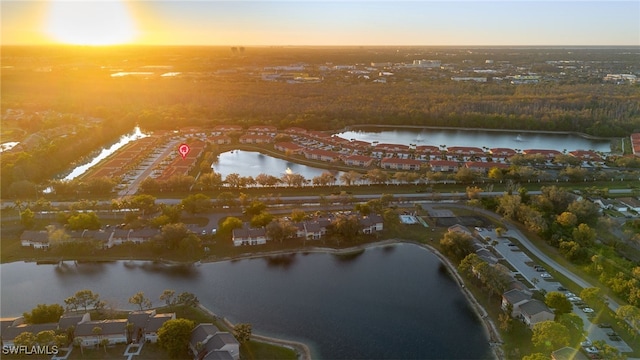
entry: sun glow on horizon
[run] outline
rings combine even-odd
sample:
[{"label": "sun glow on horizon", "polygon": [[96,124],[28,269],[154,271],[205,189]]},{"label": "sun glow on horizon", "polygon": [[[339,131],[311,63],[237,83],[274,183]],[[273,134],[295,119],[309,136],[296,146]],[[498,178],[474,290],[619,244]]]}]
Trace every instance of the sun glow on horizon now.
[{"label": "sun glow on horizon", "polygon": [[137,31],[132,17],[126,4],[121,0],[97,1],[75,1],[51,0],[49,6],[46,25],[46,31],[55,41],[67,44],[80,45],[93,45],[98,46],[123,44],[132,42],[137,37]]}]

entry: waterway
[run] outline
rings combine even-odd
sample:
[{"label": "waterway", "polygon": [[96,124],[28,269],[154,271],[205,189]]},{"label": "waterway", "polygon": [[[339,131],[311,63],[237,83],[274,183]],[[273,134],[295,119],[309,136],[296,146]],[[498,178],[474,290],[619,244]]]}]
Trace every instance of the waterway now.
[{"label": "waterway", "polygon": [[111,155],[124,146],[132,141],[140,139],[149,136],[141,132],[140,128],[136,127],[131,133],[121,136],[119,141],[107,148],[103,148],[100,153],[89,162],[73,169],[70,174],[65,177],[64,180],[72,180],[81,175],[104,159]]},{"label": "waterway", "polygon": [[[299,174],[305,177],[305,179],[310,180],[329,170],[316,168],[276,158],[256,152],[236,150],[225,152],[220,154],[217,161],[212,164],[214,171],[221,174],[224,177],[232,173],[236,173],[243,177],[250,176],[255,177],[262,173],[280,178],[287,172],[292,173]],[[334,175],[339,183],[339,178],[342,172],[334,171]]]},{"label": "waterway", "polygon": [[550,149],[559,151],[588,150],[593,150],[607,153],[611,151],[611,140],[605,139],[594,139],[582,137],[575,134],[531,132],[514,132],[462,129],[395,129],[365,128],[360,130],[337,133],[336,135],[349,140],[353,139],[362,141],[382,143],[428,145],[437,146],[444,145],[448,147],[459,146],[498,148],[499,147],[523,150],[527,149]]},{"label": "waterway", "polygon": [[63,303],[65,298],[82,289],[90,289],[100,294],[102,299],[120,308],[132,308],[127,299],[138,291],[155,300],[153,305],[161,305],[157,299],[164,289],[194,292],[206,307],[234,322],[247,322],[253,325],[254,332],[303,342],[309,345],[315,358],[338,359],[410,359],[414,358],[463,359],[485,359],[491,356],[485,332],[460,289],[436,256],[427,250],[412,244],[398,244],[382,247],[375,247],[350,256],[341,256],[325,253],[298,254],[174,267],[146,262],[123,261],[102,263],[75,264],[68,262],[61,266],[19,262],[0,265],[2,285],[0,315],[5,316],[19,315],[41,303]]}]

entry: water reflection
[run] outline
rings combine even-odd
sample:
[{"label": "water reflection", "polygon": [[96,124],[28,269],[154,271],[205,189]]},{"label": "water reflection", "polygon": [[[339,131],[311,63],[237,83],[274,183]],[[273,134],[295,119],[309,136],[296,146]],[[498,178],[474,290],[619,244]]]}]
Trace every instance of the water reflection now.
[{"label": "water reflection", "polygon": [[363,255],[365,251],[363,248],[362,250],[354,251],[355,252],[344,253],[334,254],[333,258],[338,265],[342,265],[352,263],[362,255]]},{"label": "water reflection", "polygon": [[197,278],[201,275],[199,269],[193,264],[169,264],[155,261],[151,262],[132,262],[130,261],[123,264],[126,269],[130,271],[137,270],[142,270],[145,272],[163,275],[165,276],[177,278]]},{"label": "water reflection", "polygon": [[266,261],[269,268],[281,268],[286,270],[290,268],[291,266],[295,264],[296,260],[296,256],[295,252],[290,254],[286,254],[266,257],[263,259]]},{"label": "water reflection", "polygon": [[125,145],[132,141],[140,139],[149,136],[142,133],[139,127],[136,127],[132,133],[122,136],[118,142],[114,144],[110,147],[102,150],[99,155],[94,158],[88,163],[77,167],[68,175],[63,180],[71,180],[83,174],[90,168],[97,164],[101,161],[106,158],[110,155],[114,153]]}]

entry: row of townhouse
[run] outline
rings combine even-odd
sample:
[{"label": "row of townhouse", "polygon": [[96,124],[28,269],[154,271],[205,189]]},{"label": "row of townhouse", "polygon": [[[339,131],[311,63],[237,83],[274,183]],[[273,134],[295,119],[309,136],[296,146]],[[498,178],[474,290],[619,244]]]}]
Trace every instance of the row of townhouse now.
[{"label": "row of townhouse", "polygon": [[[291,224],[296,227],[296,237],[309,240],[318,240],[327,234],[328,228],[336,218],[334,217],[320,217],[310,220]],[[251,228],[248,224],[244,224],[242,228],[232,230],[232,239],[234,246],[253,245],[261,245],[266,244],[269,239],[265,228]],[[383,230],[383,220],[381,216],[376,214],[372,214],[359,219],[360,225],[360,231],[365,234],[371,234]]]},{"label": "row of townhouse", "polygon": [[510,270],[499,263],[499,260],[467,227],[457,224],[448,228],[449,231],[459,232],[469,235],[473,240],[473,246],[478,257],[491,266],[498,268],[511,279],[508,285],[508,290],[503,293],[502,298],[501,306],[503,310],[507,310],[508,306],[512,305],[512,311],[511,316],[524,322],[530,329],[539,322],[553,320],[555,315],[552,310],[548,308],[544,302],[532,298],[532,293],[528,287],[520,281],[515,278]]},{"label": "row of townhouse", "polygon": [[[26,324],[23,317],[7,318],[0,319],[2,346],[14,346],[15,338],[26,331],[35,335],[42,331],[56,331],[67,332],[73,330],[73,336],[83,347],[98,346],[102,340],[107,340],[109,345],[133,342],[157,342],[159,330],[165,322],[176,318],[175,313],[166,313],[158,314],[155,310],[131,311],[126,318],[105,320],[91,320],[90,313],[80,314],[63,314],[57,323],[37,324]],[[100,328],[99,332],[95,332],[94,328]]]},{"label": "row of townhouse", "polygon": [[[85,230],[81,231],[65,231],[68,241],[96,240],[102,243],[105,247],[110,248],[116,245],[120,245],[128,242],[138,244],[149,241],[160,234],[159,229],[145,228],[136,230],[130,229]],[[50,235],[47,231],[38,231],[26,230],[21,235],[20,239],[22,247],[31,247],[35,249],[49,249],[51,244]]]},{"label": "row of townhouse", "polygon": [[640,199],[631,197],[625,197],[623,198],[612,199],[594,198],[589,198],[587,199],[599,206],[602,210],[607,209],[614,210],[620,212],[625,212],[629,211],[640,212]]}]

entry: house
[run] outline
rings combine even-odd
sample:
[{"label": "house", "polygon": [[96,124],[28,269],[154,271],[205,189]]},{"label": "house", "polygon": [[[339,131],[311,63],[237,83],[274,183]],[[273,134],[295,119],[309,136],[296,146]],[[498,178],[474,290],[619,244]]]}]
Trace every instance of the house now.
[{"label": "house", "polygon": [[375,145],[373,151],[377,152],[386,153],[392,153],[404,151],[405,152],[409,152],[410,148],[408,145],[396,144],[391,144],[381,143],[383,144],[379,144]]},{"label": "house", "polygon": [[263,228],[250,228],[248,224],[244,224],[243,228],[233,229],[232,234],[232,239],[234,246],[249,245],[259,245],[266,244],[267,240],[266,234],[266,230]]},{"label": "house", "polygon": [[219,145],[231,144],[231,139],[229,136],[223,135],[215,135],[217,136],[213,136],[208,139],[211,143]]},{"label": "house", "polygon": [[535,149],[526,149],[521,152],[525,155],[541,155],[548,159],[548,160],[553,159],[555,156],[563,154],[559,151],[555,150]]},{"label": "house", "polygon": [[551,309],[548,308],[546,304],[541,301],[534,299],[524,303],[519,306],[521,313],[521,318],[526,325],[531,328],[536,324],[545,321],[553,321],[555,316]]},{"label": "house", "polygon": [[625,197],[623,198],[619,198],[618,201],[624,205],[629,209],[636,212],[640,212],[640,201],[636,198],[629,197]]},{"label": "house", "polygon": [[[82,346],[94,346],[99,344],[102,340],[107,339],[109,345],[124,343],[127,343],[127,332],[126,327],[127,323],[127,319],[116,319],[112,320],[89,321],[77,324],[74,334],[75,338],[80,339]],[[96,327],[97,328],[101,329],[100,332],[95,332]]]},{"label": "house", "polygon": [[481,172],[485,173],[492,169],[492,168],[505,169],[509,168],[509,165],[502,163],[490,162],[486,162],[468,161],[470,162],[465,162],[465,167],[472,170]]},{"label": "house", "polygon": [[285,133],[293,135],[303,136],[307,134],[307,130],[303,128],[297,127],[290,127],[286,129],[285,128],[284,133]]},{"label": "house", "polygon": [[373,162],[375,159],[372,157],[361,155],[349,155],[351,156],[346,156],[343,160],[343,162],[347,165],[352,166],[367,167],[371,166]]},{"label": "house", "polygon": [[490,148],[489,153],[492,157],[506,159],[511,157],[517,154],[517,153],[514,149],[506,148]]},{"label": "house", "polygon": [[249,134],[245,134],[245,135],[240,136],[239,141],[240,143],[245,144],[257,144],[268,143],[272,142],[273,138],[272,136],[268,135]]},{"label": "house", "polygon": [[213,128],[213,134],[224,134],[232,132],[240,132],[242,131],[242,127],[238,125],[218,125]]},{"label": "house", "polygon": [[276,126],[264,125],[260,125],[258,126],[250,126],[247,130],[246,132],[250,134],[263,135],[268,135],[272,137],[276,135],[277,133],[277,128]]},{"label": "house", "polygon": [[423,162],[413,159],[388,158],[383,158],[380,163],[381,167],[385,169],[408,170],[418,170],[422,167]]},{"label": "house", "polygon": [[65,314],[61,316],[58,322],[58,328],[63,331],[67,331],[71,328],[75,328],[80,323],[91,321],[90,313],[86,312],[88,313],[82,314]]},{"label": "house", "polygon": [[222,359],[229,358],[220,352],[227,352],[233,360],[238,360],[240,355],[239,350],[239,343],[230,333],[224,332],[220,332],[216,326],[210,323],[201,323],[192,330],[189,344],[189,348],[195,360],[212,359]]},{"label": "house", "polygon": [[486,155],[483,150],[479,148],[475,147],[469,147],[456,146],[452,147],[447,147],[447,157],[461,157],[465,158],[474,157],[482,157]]},{"label": "house", "polygon": [[383,219],[380,215],[376,214],[371,214],[368,216],[366,216],[360,219],[360,224],[362,227],[362,233],[369,234],[383,230]]},{"label": "house", "polygon": [[329,219],[323,218],[318,218],[311,221],[306,221],[303,223],[304,229],[304,237],[309,240],[318,240],[327,233],[327,229],[331,222]]},{"label": "house", "polygon": [[13,326],[9,326],[2,331],[1,338],[3,347],[10,347],[14,346],[14,341],[16,337],[23,333],[28,332],[37,335],[39,332],[52,330],[53,331],[58,330],[58,323],[47,323],[45,324],[21,324]]},{"label": "house", "polygon": [[158,333],[159,329],[163,326],[166,321],[176,319],[176,313],[164,313],[162,314],[156,314],[149,317],[145,326],[144,331],[144,340],[147,342],[156,343],[158,339]]},{"label": "house", "polygon": [[608,209],[617,211],[622,212],[626,212],[628,208],[627,207],[626,205],[622,203],[617,200],[611,199],[603,199],[600,198],[592,200],[592,202],[598,205],[602,209]]},{"label": "house", "polygon": [[511,316],[517,318],[521,316],[520,306],[525,303],[533,299],[530,293],[514,289],[503,293],[502,297],[501,308],[505,311],[510,304],[512,308]]},{"label": "house", "polygon": [[21,246],[27,247],[31,247],[35,249],[48,249],[50,246],[49,236],[47,231],[34,231],[28,230],[23,232],[20,238],[21,242]]},{"label": "house", "polygon": [[2,334],[6,328],[10,327],[11,326],[15,326],[13,327],[20,325],[24,323],[24,317],[20,316],[21,317],[14,317],[0,318],[0,334]]},{"label": "house", "polygon": [[274,149],[285,153],[296,154],[301,154],[304,149],[304,147],[300,145],[290,142],[279,142],[275,144],[274,145]]},{"label": "house", "polygon": [[127,322],[132,327],[129,329],[130,333],[130,337],[134,342],[138,342],[143,339],[146,326],[148,321],[150,317],[156,315],[156,310],[142,310],[138,311],[134,311],[130,312],[127,316]]},{"label": "house", "polygon": [[337,152],[319,149],[306,149],[302,151],[306,159],[310,159],[330,162],[334,162],[339,160],[342,155]]},{"label": "house", "polygon": [[601,156],[597,153],[595,151],[589,150],[577,150],[569,152],[569,155],[579,159],[584,162],[589,162],[587,161],[596,162],[602,162],[603,160]]},{"label": "house", "polygon": [[551,353],[551,360],[587,360],[590,359],[581,352],[577,349],[569,347],[563,347],[563,348],[556,350]]},{"label": "house", "polygon": [[422,154],[439,155],[441,154],[441,151],[439,147],[430,145],[420,145],[416,147],[415,152],[418,153]]},{"label": "house", "polygon": [[430,162],[429,160],[429,165],[432,171],[437,172],[448,172],[457,170],[459,167],[459,163],[455,161],[443,160],[431,160]]}]

